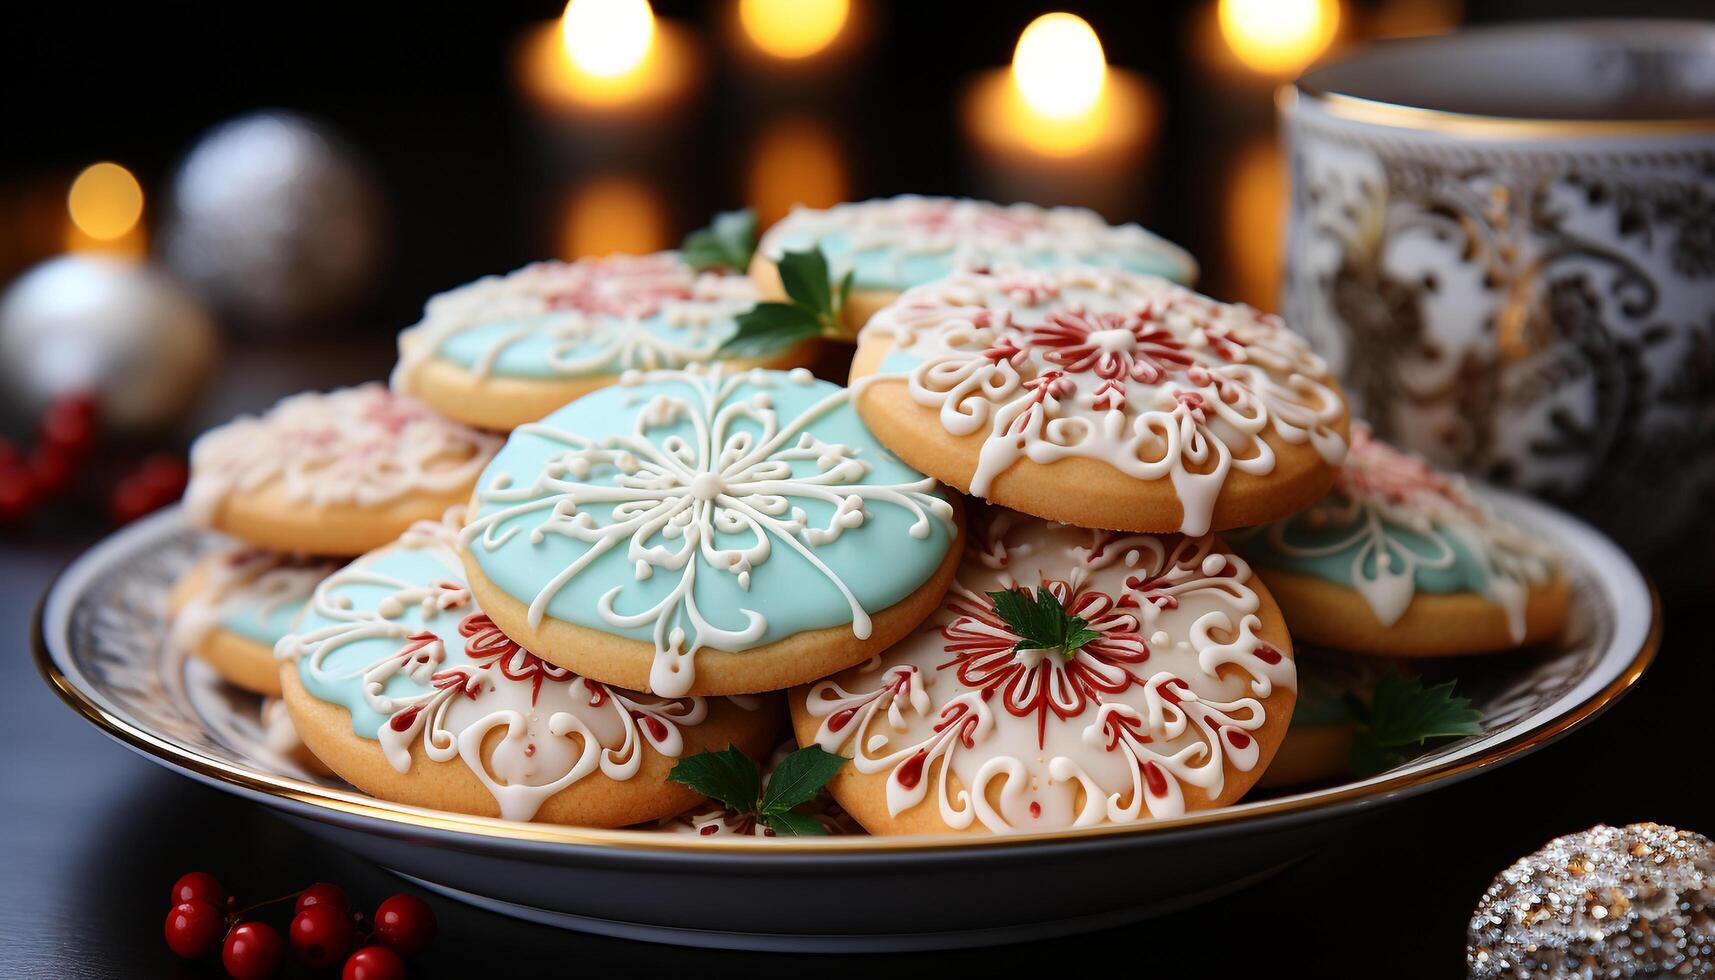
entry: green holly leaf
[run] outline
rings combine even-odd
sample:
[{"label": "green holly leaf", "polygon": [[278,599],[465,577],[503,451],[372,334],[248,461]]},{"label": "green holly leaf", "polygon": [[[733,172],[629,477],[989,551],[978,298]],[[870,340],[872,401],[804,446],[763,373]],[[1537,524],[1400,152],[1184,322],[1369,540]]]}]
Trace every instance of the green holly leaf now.
[{"label": "green holly leaf", "polygon": [[845,760],[841,755],[827,752],[819,746],[813,745],[795,751],[780,762],[771,774],[761,800],[759,810],[765,817],[771,813],[787,811],[814,798],[838,771]]},{"label": "green holly leaf", "polygon": [[1359,723],[1348,764],[1356,776],[1368,776],[1402,764],[1419,753],[1429,740],[1482,734],[1482,716],[1469,699],[1454,695],[1455,681],[1425,687],[1420,679],[1392,670],[1378,677],[1369,704],[1349,695],[1346,702]]},{"label": "green holly leaf", "polygon": [[846,274],[837,286],[831,281],[827,260],[818,247],[808,252],[785,252],[777,264],[782,284],[788,298],[786,302],[764,301],[736,317],[738,331],[717,350],[717,356],[754,358],[767,356],[814,337],[850,338],[841,315],[851,287],[851,273]]},{"label": "green holly leaf", "polygon": [[745,209],[718,213],[709,227],[692,232],[684,241],[681,250],[684,260],[695,270],[723,269],[743,273],[749,266],[757,243],[757,220],[753,211]]},{"label": "green holly leaf", "polygon": [[788,837],[823,836],[827,834],[826,828],[814,816],[787,810],[771,814],[763,814],[759,818],[764,825],[775,832],[777,836]]},{"label": "green holly leaf", "polygon": [[1027,589],[987,592],[997,613],[1020,639],[1015,645],[1014,652],[1032,649],[1052,650],[1068,658],[1073,657],[1083,646],[1100,638],[1100,632],[1090,628],[1083,618],[1067,613],[1056,596],[1046,587],[1038,587],[1033,598]]},{"label": "green holly leaf", "polygon": [[731,747],[722,751],[706,751],[681,759],[669,773],[669,780],[686,786],[701,794],[718,800],[729,809],[741,814],[750,814],[756,812],[760,795],[760,774],[756,763],[742,751]]}]

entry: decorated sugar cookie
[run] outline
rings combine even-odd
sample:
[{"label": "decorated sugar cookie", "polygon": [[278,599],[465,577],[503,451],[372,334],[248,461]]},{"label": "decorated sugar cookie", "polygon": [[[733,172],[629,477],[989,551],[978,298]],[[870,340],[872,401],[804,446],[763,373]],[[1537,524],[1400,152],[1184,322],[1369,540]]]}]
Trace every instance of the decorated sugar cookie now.
[{"label": "decorated sugar cookie", "polygon": [[776,266],[784,253],[821,249],[837,279],[852,274],[852,293],[843,313],[851,330],[860,330],[873,313],[894,300],[904,290],[941,279],[954,271],[1005,265],[1036,268],[1089,265],[1162,276],[1181,282],[1194,281],[1198,267],[1188,252],[1133,223],[1114,227],[1091,210],[1071,207],[1045,208],[1031,204],[1002,205],[978,200],[906,195],[839,205],[823,210],[797,208],[764,234],[750,268],[763,294],[775,299],[785,295]]},{"label": "decorated sugar cookie", "polygon": [[397,542],[362,557],[321,582],[296,631],[278,644],[285,700],[298,733],[317,757],[354,786],[383,799],[482,815],[596,826],[621,826],[675,814],[699,803],[701,795],[666,779],[676,758],[729,745],[756,755],[769,750],[778,730],[775,712],[764,699],[660,698],[611,687],[540,660],[501,632],[471,596],[457,551],[458,511],[441,521],[416,523]]},{"label": "decorated sugar cookie", "polygon": [[[538,419],[589,391],[611,384],[626,370],[674,368],[714,360],[722,344],[736,333],[736,317],[754,307],[759,297],[749,277],[737,273],[697,272],[675,253],[534,263],[505,276],[491,276],[431,298],[420,323],[399,335],[400,360],[392,379],[394,389],[414,395],[449,417],[501,432]],[[790,349],[774,353],[767,366],[800,366],[800,352]]]},{"label": "decorated sugar cookie", "polygon": [[1378,440],[1361,424],[1354,426],[1351,450],[1333,490],[1310,508],[1266,527],[1235,535],[1235,541],[1270,584],[1298,638],[1342,650],[1416,656],[1486,652],[1546,641],[1562,631],[1568,614],[1569,587],[1554,551],[1491,512],[1464,482]]},{"label": "decorated sugar cookie", "polygon": [[1270,521],[1311,503],[1328,489],[1344,452],[1348,410],[1324,363],[1274,316],[1219,303],[1157,277],[1083,266],[1041,271],[966,272],[911,290],[869,321],[850,371],[861,414],[880,440],[907,462],[957,488],[1025,513],[1089,527],[1195,534]]},{"label": "decorated sugar cookie", "polygon": [[392,393],[383,385],[373,383],[327,392],[307,392],[285,398],[262,416],[244,416],[201,435],[191,448],[191,479],[184,496],[185,515],[196,525],[222,531],[253,546],[279,552],[345,556],[358,554],[390,542],[416,520],[437,519],[449,505],[466,499],[479,473],[500,443],[499,438],[439,417],[414,399]]},{"label": "decorated sugar cookie", "polygon": [[972,520],[968,554],[943,607],[918,630],[879,657],[789,694],[797,738],[852,759],[829,786],[836,800],[871,833],[1050,830],[1169,817],[1233,802],[1257,781],[1285,735],[1294,704],[1295,675],[1290,642],[1276,607],[1245,564],[1213,538],[1102,532],[1046,522],[998,509]]},{"label": "decorated sugar cookie", "polygon": [[1300,645],[1295,654],[1298,676],[1298,697],[1290,727],[1280,750],[1258,784],[1263,789],[1342,779],[1361,779],[1395,768],[1450,737],[1482,734],[1482,717],[1470,700],[1455,694],[1455,679],[1426,680],[1413,662],[1366,655],[1346,655]]},{"label": "decorated sugar cookie", "polygon": [[718,366],[675,372],[635,373],[515,432],[481,479],[463,539],[467,567],[480,604],[506,632],[549,661],[609,683],[671,696],[777,690],[827,674],[871,656],[908,632],[939,603],[957,563],[958,511],[932,480],[902,464],[865,430],[845,390],[804,372],[730,371]]},{"label": "decorated sugar cookie", "polygon": [[172,615],[169,640],[178,651],[206,660],[224,680],[255,693],[276,696],[280,693],[279,671],[273,655],[274,645],[287,634],[318,583],[339,566],[335,561],[287,555],[235,544],[214,550],[191,567],[174,586],[168,600]]}]

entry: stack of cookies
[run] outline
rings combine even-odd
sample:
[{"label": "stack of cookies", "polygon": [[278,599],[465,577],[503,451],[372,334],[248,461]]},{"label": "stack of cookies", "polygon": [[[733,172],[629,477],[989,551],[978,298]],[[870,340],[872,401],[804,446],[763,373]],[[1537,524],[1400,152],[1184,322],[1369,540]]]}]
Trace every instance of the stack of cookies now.
[{"label": "stack of cookies", "polygon": [[[730,218],[679,253],[540,264],[439,295],[403,335],[392,387],[300,396],[203,437],[193,456],[192,515],[243,543],[194,568],[181,588],[184,643],[234,683],[283,697],[292,722],[314,757],[361,790],[397,802],[516,819],[708,834],[997,832],[1046,830],[1170,817],[1239,800],[1292,742],[1301,680],[1293,638],[1370,654],[1470,653],[1543,641],[1565,622],[1566,587],[1551,553],[1498,521],[1459,483],[1368,438],[1320,360],[1278,318],[1206,298],[1177,283],[1196,273],[1188,255],[1136,226],[1112,227],[1088,211],[907,196],[792,214],[760,241]],[[276,668],[242,673],[216,640],[275,646]],[[851,340],[838,384],[825,379],[830,338]],[[293,586],[232,586],[290,569]],[[358,555],[337,569],[305,556]]]}]

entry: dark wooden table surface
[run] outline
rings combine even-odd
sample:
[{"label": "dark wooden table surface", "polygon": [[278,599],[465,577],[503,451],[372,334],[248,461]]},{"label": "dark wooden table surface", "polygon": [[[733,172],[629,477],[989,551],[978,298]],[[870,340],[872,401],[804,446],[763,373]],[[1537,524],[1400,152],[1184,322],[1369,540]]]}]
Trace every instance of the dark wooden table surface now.
[{"label": "dark wooden table surface", "polygon": [[[1151,976],[1232,975],[1284,958],[1313,965],[1326,976],[1448,977],[1461,973],[1463,932],[1469,910],[1495,871],[1548,838],[1592,824],[1652,819],[1711,832],[1715,815],[1698,786],[1707,782],[1710,755],[1704,717],[1715,674],[1700,605],[1682,602],[1656,665],[1637,691],[1588,727],[1528,759],[1383,812],[1360,831],[1256,887],[1211,904],[1137,926],[1052,942],[912,957],[909,965],[861,956],[826,958],[693,951],[598,938],[521,923],[435,898],[443,934],[415,976],[486,975],[500,963],[599,977],[609,969],[654,973],[857,976],[908,968],[938,973],[1087,966],[1110,957],[1154,963]],[[263,810],[158,767],[99,734],[61,705],[30,665],[26,639],[32,605],[55,571],[88,542],[70,540],[0,550],[0,636],[6,640],[0,699],[0,835],[5,857],[0,899],[0,977],[25,978],[220,976],[218,969],[183,965],[167,954],[159,934],[167,888],[181,871],[206,868],[253,896],[285,892],[317,879],[334,880],[370,904],[405,885],[357,856],[321,844]],[[1053,895],[1019,894],[1017,901],[1053,903]]]}]

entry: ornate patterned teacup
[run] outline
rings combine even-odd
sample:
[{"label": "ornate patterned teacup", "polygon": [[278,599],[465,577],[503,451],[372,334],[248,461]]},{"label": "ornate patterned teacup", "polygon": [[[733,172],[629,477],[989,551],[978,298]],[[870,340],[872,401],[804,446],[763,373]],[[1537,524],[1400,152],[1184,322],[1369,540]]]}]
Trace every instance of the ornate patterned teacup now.
[{"label": "ornate patterned teacup", "polygon": [[1715,545],[1715,522],[1703,517],[1715,482],[1715,24],[1633,21],[1488,28],[1440,38],[1385,43],[1308,74],[1280,95],[1293,176],[1285,305],[1290,319],[1326,355],[1377,432],[1447,465],[1569,504],[1662,568],[1675,557]]}]

